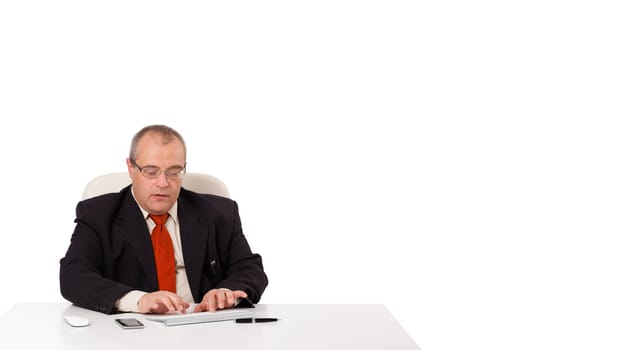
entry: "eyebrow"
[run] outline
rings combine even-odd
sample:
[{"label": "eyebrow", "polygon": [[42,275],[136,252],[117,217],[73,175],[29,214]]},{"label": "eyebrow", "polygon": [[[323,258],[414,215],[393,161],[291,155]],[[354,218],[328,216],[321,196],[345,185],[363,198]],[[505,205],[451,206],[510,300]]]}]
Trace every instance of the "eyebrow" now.
[{"label": "eyebrow", "polygon": [[[153,167],[157,168],[162,169],[160,166],[155,165],[151,164],[146,164],[148,165],[142,165],[144,166],[138,165],[143,168],[146,167]],[[163,169],[179,168],[184,168],[184,166],[180,165],[173,165]]]}]

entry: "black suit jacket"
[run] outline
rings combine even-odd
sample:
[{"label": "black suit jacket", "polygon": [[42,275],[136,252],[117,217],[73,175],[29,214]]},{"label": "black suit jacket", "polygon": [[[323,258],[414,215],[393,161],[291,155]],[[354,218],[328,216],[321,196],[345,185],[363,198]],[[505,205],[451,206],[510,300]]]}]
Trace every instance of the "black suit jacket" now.
[{"label": "black suit jacket", "polygon": [[[150,235],[144,218],[128,186],[117,193],[106,194],[79,202],[76,211],[76,226],[67,252],[60,262],[60,286],[63,297],[76,305],[105,313],[115,313],[114,303],[130,290],[158,291],[158,283]],[[188,281],[195,302],[200,302],[206,292],[214,288],[225,288],[245,291],[253,302],[258,302],[268,282],[260,256],[252,252],[242,231],[237,205],[233,200],[217,196],[195,193],[182,188],[178,200],[178,214],[182,247]]]}]

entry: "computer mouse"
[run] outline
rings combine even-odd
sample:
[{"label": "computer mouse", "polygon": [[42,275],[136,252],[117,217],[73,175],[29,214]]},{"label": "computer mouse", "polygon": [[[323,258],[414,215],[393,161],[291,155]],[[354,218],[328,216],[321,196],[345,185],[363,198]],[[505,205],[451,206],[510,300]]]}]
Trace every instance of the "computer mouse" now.
[{"label": "computer mouse", "polygon": [[84,317],[78,316],[66,315],[68,316],[64,316],[65,321],[71,326],[74,327],[84,327],[90,325],[90,320]]}]

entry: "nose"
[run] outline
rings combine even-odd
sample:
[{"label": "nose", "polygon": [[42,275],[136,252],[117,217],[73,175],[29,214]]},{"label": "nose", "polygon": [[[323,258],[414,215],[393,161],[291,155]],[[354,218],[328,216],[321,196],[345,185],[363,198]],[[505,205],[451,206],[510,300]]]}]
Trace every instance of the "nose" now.
[{"label": "nose", "polygon": [[164,170],[159,176],[156,183],[158,187],[163,188],[167,187],[169,186],[169,182],[166,174]]}]

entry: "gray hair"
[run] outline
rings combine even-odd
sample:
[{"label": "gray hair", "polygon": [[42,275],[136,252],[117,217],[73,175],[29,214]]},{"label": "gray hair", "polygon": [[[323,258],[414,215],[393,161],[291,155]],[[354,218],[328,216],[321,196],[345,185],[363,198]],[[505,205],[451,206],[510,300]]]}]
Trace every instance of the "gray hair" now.
[{"label": "gray hair", "polygon": [[156,134],[160,137],[163,144],[168,144],[176,138],[183,145],[184,151],[185,156],[186,154],[186,147],[185,142],[182,136],[175,130],[167,126],[163,125],[150,125],[143,128],[136,133],[132,139],[130,150],[129,157],[132,161],[135,161],[138,154],[137,150],[138,144],[141,138],[147,134],[152,133]]}]

